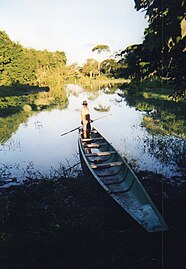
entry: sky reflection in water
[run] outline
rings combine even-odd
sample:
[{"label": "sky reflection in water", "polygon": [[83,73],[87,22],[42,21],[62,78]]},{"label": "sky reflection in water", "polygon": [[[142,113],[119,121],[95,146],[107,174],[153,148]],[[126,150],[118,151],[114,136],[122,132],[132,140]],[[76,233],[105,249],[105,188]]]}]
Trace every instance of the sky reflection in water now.
[{"label": "sky reflection in water", "polygon": [[[99,130],[102,134],[119,152],[123,156],[139,170],[146,170],[161,174],[168,178],[175,176],[179,177],[181,174],[181,170],[171,158],[170,147],[170,143],[165,143],[171,137],[159,136],[161,135],[151,136],[140,124],[144,113],[137,111],[133,107],[129,107],[124,99],[117,94],[106,94],[101,90],[98,92],[85,92],[81,87],[73,85],[68,85],[69,104],[68,108],[63,110],[55,109],[51,111],[42,111],[30,117],[26,123],[20,125],[18,129],[6,143],[0,146],[0,166],[1,172],[6,169],[7,177],[15,177],[21,180],[25,175],[28,176],[34,172],[38,171],[44,176],[51,176],[53,170],[58,170],[61,165],[67,167],[72,166],[79,162],[77,142],[77,131],[71,133],[61,138],[61,134],[70,130],[80,125],[80,116],[81,104],[83,100],[88,100],[91,113],[93,119],[109,114],[113,115],[94,122],[93,126]],[[164,153],[169,149],[170,156],[163,158],[162,153],[157,146],[159,141],[165,142],[163,147],[169,146],[169,148],[164,148]],[[180,139],[172,138],[171,145],[183,142]],[[97,108],[104,107],[108,108],[109,112],[99,112]],[[155,150],[152,150],[152,141],[154,144]]]}]

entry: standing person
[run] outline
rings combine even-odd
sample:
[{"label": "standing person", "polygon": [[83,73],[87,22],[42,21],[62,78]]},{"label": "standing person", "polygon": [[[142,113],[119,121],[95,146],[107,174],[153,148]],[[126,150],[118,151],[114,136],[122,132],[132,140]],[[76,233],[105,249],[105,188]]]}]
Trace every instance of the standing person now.
[{"label": "standing person", "polygon": [[91,129],[91,125],[90,123],[94,121],[92,119],[91,121],[89,106],[88,108],[88,103],[87,101],[83,101],[82,106],[83,104],[83,108],[81,110],[81,122],[83,126],[83,138],[90,138]]}]

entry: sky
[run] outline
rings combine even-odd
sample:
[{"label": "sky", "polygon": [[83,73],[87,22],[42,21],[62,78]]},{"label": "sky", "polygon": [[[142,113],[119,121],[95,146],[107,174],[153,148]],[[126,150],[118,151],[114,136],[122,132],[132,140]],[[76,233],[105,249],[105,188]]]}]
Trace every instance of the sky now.
[{"label": "sky", "polygon": [[23,46],[27,48],[34,48],[40,50],[46,49],[50,51],[55,51],[57,50],[64,51],[67,57],[67,63],[71,64],[75,62],[82,64],[89,58],[94,58],[98,57],[97,52],[92,52],[92,48],[100,44],[108,45],[110,49],[110,53],[106,55],[102,54],[102,57],[109,58],[116,52],[126,48],[129,45],[143,42],[143,34],[147,24],[146,20],[143,13],[134,9],[134,0],[0,0],[0,30],[6,32],[12,41],[18,42]]}]

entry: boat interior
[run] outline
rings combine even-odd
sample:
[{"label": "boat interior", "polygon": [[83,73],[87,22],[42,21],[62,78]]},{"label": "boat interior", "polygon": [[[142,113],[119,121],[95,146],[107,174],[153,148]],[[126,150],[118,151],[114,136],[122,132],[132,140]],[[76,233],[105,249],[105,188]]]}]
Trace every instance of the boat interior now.
[{"label": "boat interior", "polygon": [[91,133],[91,137],[85,139],[81,137],[80,140],[80,146],[82,149],[84,157],[95,178],[110,195],[131,215],[150,232],[157,231],[166,230],[167,226],[163,220],[160,214],[135,174],[127,162],[103,136],[94,128]]},{"label": "boat interior", "polygon": [[93,130],[91,134],[91,138],[85,139],[81,139],[84,151],[85,156],[87,159],[91,168],[92,168],[101,181],[106,185],[110,192],[115,193],[123,193],[131,190],[134,185],[135,181],[134,175],[129,172],[129,168],[120,156],[108,141],[101,136],[97,130]]}]

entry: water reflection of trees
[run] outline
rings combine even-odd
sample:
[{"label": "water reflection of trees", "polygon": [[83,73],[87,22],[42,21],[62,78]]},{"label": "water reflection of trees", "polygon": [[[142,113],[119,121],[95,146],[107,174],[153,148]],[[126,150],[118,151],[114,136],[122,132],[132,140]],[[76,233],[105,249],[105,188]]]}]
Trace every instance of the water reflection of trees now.
[{"label": "water reflection of trees", "polygon": [[11,138],[6,142],[8,143],[4,144],[3,143],[1,140],[2,146],[0,146],[0,151],[2,148],[3,152],[8,151],[8,152],[11,151],[16,151],[17,149],[21,149],[21,143],[20,139],[16,138],[16,139]]},{"label": "water reflection of trees", "polygon": [[13,176],[12,175],[12,170],[15,169],[19,169],[19,164],[9,165],[4,164],[0,163],[0,187],[5,185],[8,184],[13,184],[11,183],[16,184],[17,182],[17,178]]},{"label": "water reflection of trees", "polygon": [[95,80],[96,81],[91,81],[91,83],[86,84],[88,83],[81,84],[81,85],[85,92],[96,92],[100,91],[100,90],[106,94],[114,94],[118,88],[121,83],[115,83],[113,80],[113,83],[108,80],[107,82],[107,80],[103,81]]},{"label": "water reflection of trees", "polygon": [[26,122],[28,117],[24,112],[18,112],[18,113],[11,115],[10,115],[6,117],[0,117],[0,143],[5,143],[12,135],[18,128],[20,124]]},{"label": "water reflection of trees", "polygon": [[103,88],[102,89],[105,94],[113,94],[118,90],[119,84],[110,84],[105,87]]},{"label": "water reflection of trees", "polygon": [[0,98],[0,143],[6,142],[18,128],[21,123],[25,123],[30,116],[36,111],[44,110],[45,109],[49,110],[55,107],[56,108],[62,109],[66,108],[68,104],[68,100],[64,89],[59,87],[53,88],[53,91],[48,91],[48,88],[44,88],[34,87],[26,85],[26,86],[22,85],[20,88],[14,87],[1,87]]},{"label": "water reflection of trees", "polygon": [[143,148],[144,152],[148,152],[152,157],[156,157],[162,163],[175,163],[180,167],[184,167],[185,165],[185,155],[186,145],[185,140],[180,140],[179,138],[171,137],[166,137],[166,138],[159,135],[159,136],[146,137],[144,141],[144,145]]},{"label": "water reflection of trees", "polygon": [[[161,94],[150,95],[149,90],[147,95],[145,92],[140,92],[137,94],[130,94],[126,91],[124,95],[119,94],[123,99],[124,97],[128,105],[136,108],[137,110],[147,112],[146,116],[143,119],[142,125],[146,127],[151,133],[157,133],[182,137],[186,137],[186,117],[185,119],[186,109],[185,102],[183,101],[178,103],[171,100]],[[163,99],[167,98],[167,100]]]},{"label": "water reflection of trees", "polygon": [[104,106],[100,104],[98,106],[94,107],[94,110],[101,112],[106,112],[110,111],[111,106]]},{"label": "water reflection of trees", "polygon": [[[79,93],[83,91],[87,91],[88,95],[88,100],[95,100],[99,96],[100,90],[100,85],[95,84],[90,87],[83,87],[83,89],[80,87],[69,87],[68,91],[61,85],[56,85],[52,85],[51,90],[47,87],[42,87],[40,88],[35,86],[21,85],[17,86],[1,87],[0,98],[0,142],[5,143],[12,135],[18,128],[21,123],[26,123],[28,118],[34,113],[32,112],[40,111],[45,109],[50,110],[54,108],[65,109],[68,105],[68,94],[73,94],[78,96]],[[106,94],[111,94],[116,91],[117,87],[110,84],[102,88],[102,91]],[[99,111],[109,111],[110,107],[98,107]]]}]

